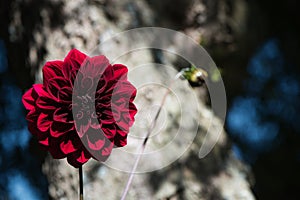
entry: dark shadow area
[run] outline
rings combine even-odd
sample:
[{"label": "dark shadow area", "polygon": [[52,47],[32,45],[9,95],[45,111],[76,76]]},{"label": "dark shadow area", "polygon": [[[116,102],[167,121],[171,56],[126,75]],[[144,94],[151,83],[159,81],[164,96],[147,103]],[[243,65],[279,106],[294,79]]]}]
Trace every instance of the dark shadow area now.
[{"label": "dark shadow area", "polygon": [[[63,3],[59,2],[55,3],[52,1],[42,0],[44,1],[3,1],[0,2],[5,2],[7,8],[6,25],[1,31],[6,31],[4,39],[7,46],[9,67],[9,70],[15,78],[21,89],[29,88],[34,81],[34,75],[41,63],[46,52],[46,49],[44,45],[46,38],[42,35],[38,38],[38,36],[34,35],[34,32],[38,31],[42,32],[42,28],[45,24],[49,24],[50,28],[54,29],[63,26],[63,22],[66,17],[63,13],[62,8]],[[28,58],[35,57],[30,63]]]},{"label": "dark shadow area", "polygon": [[171,28],[178,30],[182,29],[187,26],[187,24],[186,17],[190,7],[192,6],[193,2],[193,1],[172,0],[167,0],[163,1],[157,0],[147,0],[148,4],[152,7],[153,11],[157,13],[155,16],[157,16],[157,18],[155,18],[155,23],[159,26],[161,26]]},{"label": "dark shadow area", "polygon": [[[41,150],[27,129],[27,124],[25,118],[25,112],[21,100],[24,90],[31,86],[34,82],[34,75],[40,64],[46,51],[44,44],[45,38],[41,38],[41,42],[31,50],[36,58],[35,63],[30,63],[28,59],[30,56],[30,49],[36,41],[34,31],[40,30],[44,23],[49,23],[52,29],[58,28],[62,25],[64,20],[61,3],[54,4],[49,1],[12,1],[0,0],[0,23],[1,27],[0,34],[0,90],[1,94],[0,101],[0,199],[29,199],[33,200],[44,199],[48,199],[48,183],[42,171],[42,164],[47,153]],[[49,18],[49,22],[44,21],[42,15],[47,15]]]},{"label": "dark shadow area", "polygon": [[225,58],[216,62],[224,64],[225,83],[230,106],[227,119],[227,129],[234,142],[233,149],[237,157],[251,164],[255,178],[255,183],[253,190],[258,199],[298,199],[300,186],[298,182],[300,176],[297,172],[300,167],[300,123],[298,113],[300,109],[299,99],[300,89],[300,61],[299,56],[300,42],[300,15],[298,11],[299,2],[291,0],[285,2],[265,0],[248,2],[249,6],[248,33],[239,43],[242,52],[233,54],[230,62],[224,62]]}]

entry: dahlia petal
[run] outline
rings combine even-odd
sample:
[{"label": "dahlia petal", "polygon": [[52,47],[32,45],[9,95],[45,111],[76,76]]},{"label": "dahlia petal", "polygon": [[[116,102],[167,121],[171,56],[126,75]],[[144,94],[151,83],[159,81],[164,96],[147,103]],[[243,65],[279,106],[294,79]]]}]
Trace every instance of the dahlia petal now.
[{"label": "dahlia petal", "polygon": [[117,80],[126,80],[127,78],[127,74],[128,70],[127,67],[121,64],[115,64],[113,65],[114,73],[114,79]]},{"label": "dahlia petal", "polygon": [[[81,72],[80,71],[77,75],[76,79],[74,83],[73,92],[75,96],[85,96],[89,94],[94,94],[96,91],[96,87],[99,79],[96,78],[91,76],[81,74],[83,73]],[[94,96],[91,96],[91,98],[94,98]]]},{"label": "dahlia petal", "polygon": [[58,91],[58,100],[60,101],[67,102],[71,102],[72,100],[72,88],[70,87],[63,87],[59,90]]},{"label": "dahlia petal", "polygon": [[65,62],[73,61],[80,65],[81,65],[88,56],[81,52],[76,49],[72,49],[65,58],[64,61]]},{"label": "dahlia petal", "polygon": [[49,131],[45,132],[41,132],[40,129],[39,131],[37,127],[35,127],[35,130],[37,130],[36,138],[37,136],[38,141],[42,141],[46,142],[46,141],[48,137],[48,144],[49,142]]},{"label": "dahlia petal", "polygon": [[111,125],[115,123],[114,119],[112,118],[114,117],[109,117],[111,118],[101,119],[102,126],[103,125]]},{"label": "dahlia petal", "polygon": [[53,114],[53,120],[59,122],[68,123],[72,123],[74,122],[72,116],[71,111],[63,107],[59,107],[61,108],[56,109]]},{"label": "dahlia petal", "polygon": [[52,121],[50,121],[47,114],[41,113],[38,118],[37,122],[37,126],[39,130],[43,132],[47,131],[50,127],[52,123]]},{"label": "dahlia petal", "polygon": [[81,83],[84,77],[84,75],[79,71],[76,75],[76,81],[74,76],[74,80],[71,78],[70,80],[74,86],[73,87],[73,96],[84,96],[82,95],[86,94],[86,92],[82,87],[82,83]]},{"label": "dahlia petal", "polygon": [[88,148],[89,147],[91,149],[96,151],[101,149],[104,145],[105,143],[105,139],[103,138],[104,139],[99,139],[95,141],[93,140],[91,141],[87,135]]},{"label": "dahlia petal", "polygon": [[53,78],[48,81],[48,85],[46,85],[46,88],[50,95],[55,98],[55,99],[60,100],[59,97],[59,91],[60,91],[62,87],[69,86],[69,82],[64,78],[60,77],[57,77]]},{"label": "dahlia petal", "polygon": [[81,80],[81,88],[85,91],[90,91],[88,90],[92,89],[94,82],[92,77],[88,76],[87,76],[82,79],[84,80]]},{"label": "dahlia petal", "polygon": [[82,151],[79,157],[76,159],[78,162],[83,164],[89,160],[89,158],[84,155],[86,154]]},{"label": "dahlia petal", "polygon": [[129,113],[132,120],[134,120],[134,116],[136,115],[137,111],[137,109],[135,105],[131,102],[129,104]]},{"label": "dahlia petal", "polygon": [[39,142],[40,144],[45,146],[49,146],[49,138],[48,137],[44,140],[40,140]]},{"label": "dahlia petal", "polygon": [[63,61],[49,61],[47,62],[46,62],[42,70],[43,74],[43,83],[44,85],[48,85],[48,81],[53,78],[56,77],[63,77],[62,70]]},{"label": "dahlia petal", "polygon": [[108,82],[116,81],[114,79],[114,70],[112,65],[108,65],[103,73],[103,78]]},{"label": "dahlia petal", "polygon": [[117,133],[119,133],[117,134],[123,137],[127,137],[128,133],[125,131],[121,129],[118,129]]},{"label": "dahlia petal", "polygon": [[32,96],[32,94],[33,88],[31,88],[23,95],[22,100],[22,102],[25,108],[25,109],[29,110],[33,110],[35,107],[35,100]]},{"label": "dahlia petal", "polygon": [[101,128],[101,124],[99,123],[97,119],[95,119],[91,120],[91,122],[90,127],[94,129],[100,129]]},{"label": "dahlia petal", "polygon": [[45,90],[43,85],[41,84],[34,84],[33,87],[33,92],[34,92],[36,93],[38,97],[44,96],[45,97],[51,97],[47,91]]},{"label": "dahlia petal", "polygon": [[109,120],[113,119],[113,114],[112,110],[108,107],[104,108],[106,107],[102,108],[101,115],[102,115],[102,119],[111,119]]},{"label": "dahlia petal", "polygon": [[78,136],[81,138],[85,135],[88,130],[90,126],[90,120],[88,120],[88,123],[82,123],[78,124],[78,123],[79,122],[75,123],[75,125],[77,132]]},{"label": "dahlia petal", "polygon": [[79,70],[72,70],[72,67],[67,65],[71,65],[67,63],[64,63],[63,66],[63,70],[64,78],[68,81],[69,85],[73,86],[73,84],[76,77],[77,79],[77,73],[78,75],[77,71]]},{"label": "dahlia petal", "polygon": [[98,82],[97,88],[96,91],[97,91],[96,94],[96,98],[99,98],[99,95],[101,95],[101,93],[105,90],[107,83],[104,78],[103,75]]},{"label": "dahlia petal", "polygon": [[[91,157],[90,153],[86,151],[86,150],[82,148],[82,149],[76,151],[72,153],[68,154],[67,159],[68,163],[74,167],[77,168],[81,166],[91,158]],[[81,159],[79,158],[82,157]],[[78,159],[80,160],[77,160]]]},{"label": "dahlia petal", "polygon": [[126,100],[128,103],[130,99],[132,102],[136,95],[136,90],[135,88],[131,83],[127,82],[120,82],[116,85],[116,89],[114,91],[113,95],[118,97],[119,98]]},{"label": "dahlia petal", "polygon": [[101,55],[100,56],[96,56],[91,58],[86,59],[86,60],[79,71],[83,73],[86,76],[94,77],[99,79],[107,68],[111,66],[108,59],[105,56]]},{"label": "dahlia petal", "polygon": [[118,147],[122,147],[126,145],[127,145],[127,134],[124,136],[120,136],[122,135],[117,134],[114,139],[114,144]]},{"label": "dahlia petal", "polygon": [[78,93],[81,93],[82,91],[87,92],[93,92],[100,89],[103,91],[105,89],[102,87],[99,88],[99,80],[103,81],[100,81],[100,85],[105,85],[104,74],[105,70],[111,67],[110,63],[109,62],[105,56],[97,56],[92,58],[87,58],[81,66],[77,74],[75,86],[79,89]]},{"label": "dahlia petal", "polygon": [[26,116],[26,120],[29,122],[36,122],[38,118],[39,114],[34,108],[33,110],[29,111],[29,112]]},{"label": "dahlia petal", "polygon": [[71,77],[75,78],[74,77],[74,71],[77,71],[81,66],[85,59],[89,57],[87,56],[81,52],[76,49],[72,49],[68,54],[64,60],[62,71],[63,74],[66,79],[71,80]]},{"label": "dahlia petal", "polygon": [[36,121],[35,123],[31,122],[29,122],[28,125],[28,129],[31,133],[32,135],[39,136],[37,135],[41,134],[36,125]]},{"label": "dahlia petal", "polygon": [[71,140],[66,141],[68,142],[63,142],[60,144],[60,148],[61,150],[64,154],[68,154],[73,152],[77,150],[75,149],[73,144]]},{"label": "dahlia petal", "polygon": [[115,124],[111,124],[107,125],[103,124],[102,127],[103,132],[104,132],[106,137],[109,139],[110,139],[114,138],[115,134],[116,136],[117,130],[115,126],[116,126]]},{"label": "dahlia petal", "polygon": [[61,136],[70,131],[74,129],[74,125],[72,124],[64,123],[53,121],[53,123],[51,125],[50,132],[51,136],[55,137],[56,138]]},{"label": "dahlia petal", "polygon": [[98,71],[100,69],[98,68],[102,68],[106,69],[106,67],[110,66],[109,60],[103,55],[98,55],[100,56],[96,56],[89,58],[90,62],[94,65],[94,70]]},{"label": "dahlia petal", "polygon": [[100,109],[102,108],[106,108],[112,106],[110,105],[111,103],[111,98],[107,96],[102,96],[101,98],[97,99],[96,106],[97,108],[99,105]]},{"label": "dahlia petal", "polygon": [[118,107],[114,106],[113,110],[112,114],[113,112],[113,117],[115,121],[117,121],[121,120],[121,111]]},{"label": "dahlia petal", "polygon": [[127,138],[126,138],[122,140],[118,140],[118,145],[116,146],[121,147],[128,145],[127,144]]},{"label": "dahlia petal", "polygon": [[121,121],[117,122],[117,126],[120,127],[118,128],[126,132],[130,131],[129,130],[129,123],[128,123],[124,120],[119,120]]},{"label": "dahlia petal", "polygon": [[37,107],[44,110],[55,110],[56,108],[55,104],[52,102],[54,102],[53,100],[46,97],[39,97],[36,102]]},{"label": "dahlia petal", "polygon": [[42,109],[51,110],[55,109],[56,104],[57,106],[57,102],[55,102],[51,96],[44,88],[42,84],[34,84],[33,87],[33,93],[32,95],[36,96],[36,106]]},{"label": "dahlia petal", "polygon": [[109,146],[103,149],[101,153],[103,157],[104,156],[109,156],[111,153],[112,149],[114,145],[114,144],[112,141]]}]

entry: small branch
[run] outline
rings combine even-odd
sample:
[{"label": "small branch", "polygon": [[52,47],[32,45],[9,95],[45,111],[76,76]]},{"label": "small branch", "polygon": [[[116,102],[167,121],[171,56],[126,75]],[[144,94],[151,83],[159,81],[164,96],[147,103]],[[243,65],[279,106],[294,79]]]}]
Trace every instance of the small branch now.
[{"label": "small branch", "polygon": [[[136,171],[136,169],[141,158],[141,154],[142,156],[144,153],[145,148],[149,138],[152,132],[155,127],[158,118],[162,108],[166,100],[166,97],[169,95],[170,91],[168,89],[164,95],[159,108],[147,132],[147,134],[138,152],[139,152],[138,156],[134,164],[133,168],[130,173],[130,175],[123,193],[121,199],[121,200],[125,200],[126,197],[133,179],[133,177]],[[171,87],[175,80],[179,78],[182,74],[182,72],[179,72],[172,81],[169,86],[170,87]]]}]

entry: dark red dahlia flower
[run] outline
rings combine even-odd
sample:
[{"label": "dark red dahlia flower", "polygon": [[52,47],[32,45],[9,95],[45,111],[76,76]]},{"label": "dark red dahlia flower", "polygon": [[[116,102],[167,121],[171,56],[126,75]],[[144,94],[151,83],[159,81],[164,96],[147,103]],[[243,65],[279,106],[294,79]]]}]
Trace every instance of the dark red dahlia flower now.
[{"label": "dark red dahlia flower", "polygon": [[67,157],[68,162],[74,167],[78,167],[85,163],[92,157],[100,161],[105,161],[110,154],[113,147],[120,147],[126,145],[128,132],[133,123],[135,115],[137,111],[133,103],[136,93],[136,89],[127,79],[127,70],[126,66],[119,64],[111,65],[105,56],[89,57],[75,49],[70,51],[64,61],[55,61],[47,62],[43,68],[43,84],[36,84],[23,95],[23,103],[25,107],[29,112],[26,117],[28,121],[28,127],[31,133],[36,136],[42,147],[49,151],[54,158],[59,159]]}]

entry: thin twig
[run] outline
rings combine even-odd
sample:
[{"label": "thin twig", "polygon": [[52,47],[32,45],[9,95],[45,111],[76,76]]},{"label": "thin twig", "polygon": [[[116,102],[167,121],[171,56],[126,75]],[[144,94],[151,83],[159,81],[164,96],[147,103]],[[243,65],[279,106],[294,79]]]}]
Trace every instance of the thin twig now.
[{"label": "thin twig", "polygon": [[[121,199],[121,200],[125,200],[126,197],[133,179],[134,173],[135,175],[136,169],[137,167],[141,157],[144,153],[145,148],[149,138],[152,132],[155,127],[156,123],[162,108],[166,100],[166,98],[170,92],[168,89],[164,95],[159,108],[155,116],[155,117],[151,123],[146,136],[141,147],[140,147],[138,156],[130,173],[130,175],[123,193]],[[179,72],[172,81],[169,85],[169,87],[171,87],[175,80],[179,78],[181,76],[182,72]]]}]

